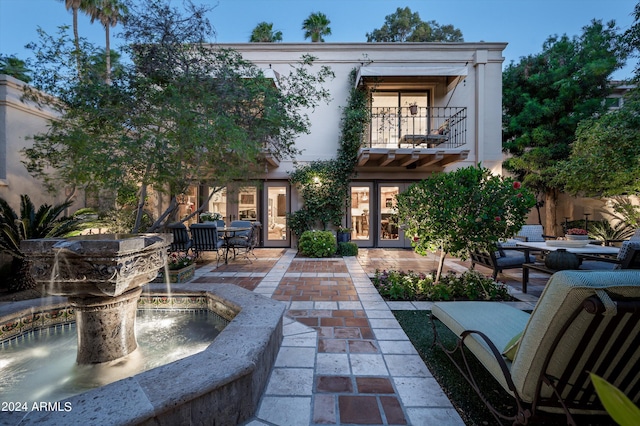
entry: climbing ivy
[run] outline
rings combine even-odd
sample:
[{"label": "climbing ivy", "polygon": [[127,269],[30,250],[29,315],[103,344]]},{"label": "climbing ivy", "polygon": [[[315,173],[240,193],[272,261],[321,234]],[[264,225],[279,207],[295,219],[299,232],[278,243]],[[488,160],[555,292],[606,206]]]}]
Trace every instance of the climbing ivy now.
[{"label": "climbing ivy", "polygon": [[369,94],[367,90],[354,87],[356,71],[354,68],[350,77],[352,87],[347,104],[344,108],[341,123],[341,135],[337,158],[332,160],[316,161],[300,166],[290,175],[290,182],[298,187],[301,196],[303,200],[303,208],[289,215],[289,227],[295,235],[300,236],[304,231],[319,228],[325,230],[329,224],[339,226],[349,203],[349,184],[355,173],[355,167],[358,153],[369,118],[368,104]]}]

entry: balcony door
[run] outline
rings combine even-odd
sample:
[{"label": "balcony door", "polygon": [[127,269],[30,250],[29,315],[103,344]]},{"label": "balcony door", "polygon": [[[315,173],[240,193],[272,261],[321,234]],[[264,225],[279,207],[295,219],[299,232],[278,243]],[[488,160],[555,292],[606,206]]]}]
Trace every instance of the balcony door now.
[{"label": "balcony door", "polygon": [[429,91],[413,91],[409,92],[401,91],[377,91],[372,94],[370,134],[372,147],[385,147],[389,148],[398,147],[404,135],[423,135],[427,133],[429,125],[428,121]]}]

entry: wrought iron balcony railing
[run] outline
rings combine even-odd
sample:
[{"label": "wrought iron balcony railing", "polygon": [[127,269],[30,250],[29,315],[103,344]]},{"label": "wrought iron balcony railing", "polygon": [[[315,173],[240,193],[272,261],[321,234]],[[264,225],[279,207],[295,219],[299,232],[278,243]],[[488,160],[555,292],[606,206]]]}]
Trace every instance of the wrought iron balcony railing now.
[{"label": "wrought iron balcony railing", "polygon": [[409,106],[392,108],[382,107],[371,108],[371,122],[363,144],[364,148],[456,148],[466,144],[467,107],[425,107]]}]

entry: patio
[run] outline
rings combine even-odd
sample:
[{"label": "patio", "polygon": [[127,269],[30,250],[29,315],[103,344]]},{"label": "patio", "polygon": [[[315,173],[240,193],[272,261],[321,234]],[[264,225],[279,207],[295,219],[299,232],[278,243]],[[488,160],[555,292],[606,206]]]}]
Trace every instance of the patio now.
[{"label": "patio", "polygon": [[[251,263],[241,259],[215,267],[215,254],[199,264],[194,281],[200,283],[231,283],[287,303],[283,343],[256,417],[247,425],[276,424],[280,425],[325,424],[429,424],[460,425],[464,423],[410,342],[391,312],[395,310],[430,309],[430,302],[384,302],[371,283],[370,278],[376,269],[401,269],[427,272],[435,268],[437,257],[423,257],[405,249],[360,249],[358,257],[319,259],[297,258],[295,249],[262,249],[254,250],[258,258]],[[522,309],[532,308],[549,276],[532,274],[528,295],[519,291],[521,271],[517,270],[509,274],[502,274],[497,277],[512,287],[512,294],[524,302],[509,302]],[[471,263],[449,258],[444,270],[465,271]],[[478,267],[480,271],[490,274],[490,270]]]}]

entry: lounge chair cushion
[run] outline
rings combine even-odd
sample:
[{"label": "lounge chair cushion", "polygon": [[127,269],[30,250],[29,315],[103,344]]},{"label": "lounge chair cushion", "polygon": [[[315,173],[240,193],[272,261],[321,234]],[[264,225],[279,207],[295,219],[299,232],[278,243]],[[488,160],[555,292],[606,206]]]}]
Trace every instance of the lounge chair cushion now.
[{"label": "lounge chair cushion", "polygon": [[[514,384],[522,399],[527,402],[531,402],[535,394],[537,380],[543,367],[543,362],[562,326],[585,298],[605,293],[626,297],[638,297],[640,286],[640,270],[600,271],[561,271],[554,274],[547,284],[533,312],[524,332],[516,357],[511,365],[511,371]],[[556,377],[561,375],[562,366],[576,350],[577,339],[563,339],[562,350],[556,352],[549,364],[549,374]],[[588,321],[579,321],[580,316],[568,331],[569,335],[583,335],[586,329],[580,326]],[[627,372],[622,372],[619,377],[626,377]],[[638,333],[637,328],[631,333]],[[580,315],[588,315],[583,311]],[[629,344],[634,344],[631,338]],[[542,389],[550,390],[546,386]],[[496,346],[501,347],[498,341]]]},{"label": "lounge chair cushion", "polygon": [[513,250],[503,250],[503,254],[496,258],[497,266],[499,267],[518,266],[523,264],[521,263],[535,262],[535,257],[531,255],[529,260],[526,260],[524,253],[525,252]]},{"label": "lounge chair cushion", "polygon": [[[505,347],[512,337],[524,330],[529,318],[529,314],[503,303],[497,302],[473,301],[462,301],[460,302],[438,302],[433,305],[432,312],[443,324],[459,337],[464,330],[480,330],[499,348]],[[465,343],[487,369],[506,390],[506,383],[500,367],[489,347],[481,338],[474,334],[465,339]],[[507,360],[507,365],[512,364]]]}]

